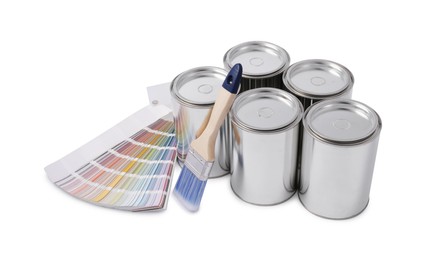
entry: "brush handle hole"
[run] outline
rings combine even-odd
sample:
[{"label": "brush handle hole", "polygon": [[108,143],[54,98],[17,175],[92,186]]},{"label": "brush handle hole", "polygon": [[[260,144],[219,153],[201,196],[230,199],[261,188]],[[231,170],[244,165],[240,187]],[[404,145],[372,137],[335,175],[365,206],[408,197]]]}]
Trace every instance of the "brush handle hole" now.
[{"label": "brush handle hole", "polygon": [[232,85],[233,83],[233,76],[231,75],[229,75],[226,80],[227,84],[228,84]]}]

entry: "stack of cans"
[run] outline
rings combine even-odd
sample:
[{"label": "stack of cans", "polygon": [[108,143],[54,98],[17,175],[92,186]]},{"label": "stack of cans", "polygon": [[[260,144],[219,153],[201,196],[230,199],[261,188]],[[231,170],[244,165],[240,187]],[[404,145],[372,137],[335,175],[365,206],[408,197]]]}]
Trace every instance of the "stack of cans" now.
[{"label": "stack of cans", "polygon": [[284,49],[272,43],[260,41],[253,41],[236,45],[226,52],[223,59],[224,69],[212,67],[202,67],[186,71],[176,77],[171,86],[174,108],[179,161],[183,163],[190,144],[203,130],[208,119],[216,97],[216,91],[220,88],[228,70],[237,63],[243,64],[243,78],[239,94],[217,138],[216,145],[216,160],[211,177],[219,177],[231,172],[231,187],[235,194],[244,201],[258,205],[272,205],[284,202],[298,190],[300,202],[311,212],[322,217],[334,219],[346,219],[361,213],[368,203],[378,144],[382,124],[379,115],[371,108],[360,102],[351,100],[354,78],[351,72],[341,64],[332,61],[316,59],[300,61],[290,65],[290,57]]}]

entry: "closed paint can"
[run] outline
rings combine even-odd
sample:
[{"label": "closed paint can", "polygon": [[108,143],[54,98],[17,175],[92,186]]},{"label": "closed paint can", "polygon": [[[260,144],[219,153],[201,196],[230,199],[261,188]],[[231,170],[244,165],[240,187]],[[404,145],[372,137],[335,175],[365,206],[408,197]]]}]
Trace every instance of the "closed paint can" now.
[{"label": "closed paint can", "polygon": [[296,174],[299,125],[301,121],[303,110],[301,103],[294,95],[279,89],[269,88],[260,88],[247,91],[239,95],[235,101],[231,110],[232,134],[231,186],[236,195],[246,202],[259,205],[273,205],[283,202],[291,197],[296,192]]},{"label": "closed paint can", "polygon": [[[176,135],[177,141],[178,162],[182,165],[184,162],[192,141],[201,134],[206,126],[216,99],[218,90],[220,89],[228,73],[224,69],[213,67],[199,67],[184,72],[177,76],[173,81],[170,88],[172,98],[173,112],[175,120]],[[215,161],[210,176],[211,178],[218,177],[229,173],[229,117],[227,117],[219,132],[216,142],[215,149]]]},{"label": "closed paint can", "polygon": [[292,64],[285,72],[282,79],[287,91],[291,92],[299,98],[305,110],[310,106],[315,103],[322,100],[338,98],[351,98],[354,81],[354,78],[351,72],[344,66],[335,62],[321,59],[314,59],[310,60],[305,60]]},{"label": "closed paint can", "polygon": [[252,89],[268,87],[283,89],[282,75],[285,69],[287,69],[290,63],[290,58],[288,53],[282,48],[272,43],[261,41],[252,41],[243,43],[242,43],[233,47],[226,52],[223,59],[225,69],[229,71],[235,64],[240,63],[243,67],[243,77],[241,83],[240,93]]},{"label": "closed paint can", "polygon": [[369,202],[369,196],[378,145],[382,124],[379,115],[372,109],[366,105],[356,101],[345,99],[337,99],[319,102],[308,109],[303,117],[304,133],[299,194],[300,202],[311,212],[322,217],[334,219],[344,219],[354,217],[363,211]]}]

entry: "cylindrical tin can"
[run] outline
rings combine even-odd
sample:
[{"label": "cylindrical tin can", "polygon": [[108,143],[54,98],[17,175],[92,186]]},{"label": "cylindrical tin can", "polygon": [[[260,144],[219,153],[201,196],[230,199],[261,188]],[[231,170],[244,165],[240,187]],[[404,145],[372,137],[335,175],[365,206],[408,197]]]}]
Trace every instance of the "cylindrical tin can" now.
[{"label": "cylindrical tin can", "polygon": [[354,82],[354,78],[351,72],[344,66],[332,61],[317,59],[310,60],[305,60],[293,64],[285,71],[282,79],[286,89],[298,97],[304,107],[305,111],[310,106],[316,102],[327,99],[342,98],[351,98],[352,94],[352,90]]},{"label": "cylindrical tin can", "polygon": [[334,99],[320,102],[310,107],[305,113],[303,118],[304,132],[300,186],[299,191],[299,198],[303,205],[311,212],[322,217],[334,219],[344,219],[354,217],[363,211],[368,204],[371,185],[382,122],[378,114],[371,108],[359,102],[346,99]]},{"label": "cylindrical tin can", "polygon": [[232,130],[233,134],[231,168],[231,186],[236,195],[246,202],[259,205],[273,205],[283,202],[291,197],[296,189],[296,170],[299,126],[303,112],[303,108],[299,100],[291,94],[280,89],[268,88],[261,88],[247,91],[237,97],[231,110]]},{"label": "cylindrical tin can", "polygon": [[[202,133],[208,121],[217,96],[217,92],[222,86],[223,82],[227,76],[227,72],[223,69],[214,67],[199,67],[184,72],[177,76],[171,84],[171,92],[176,132],[177,144],[178,162],[182,165],[186,157],[191,142]],[[229,117],[227,117],[219,132],[216,142],[215,149],[215,161],[210,176],[211,178],[218,177],[229,173],[230,162],[229,157]]]},{"label": "cylindrical tin can", "polygon": [[282,48],[272,43],[261,41],[252,41],[237,45],[228,50],[224,56],[223,61],[226,70],[230,70],[235,64],[240,63],[243,67],[243,77],[242,77],[240,93],[252,89],[264,87],[270,87],[283,89],[282,75],[285,69],[287,69],[290,63],[290,58],[288,53]]}]

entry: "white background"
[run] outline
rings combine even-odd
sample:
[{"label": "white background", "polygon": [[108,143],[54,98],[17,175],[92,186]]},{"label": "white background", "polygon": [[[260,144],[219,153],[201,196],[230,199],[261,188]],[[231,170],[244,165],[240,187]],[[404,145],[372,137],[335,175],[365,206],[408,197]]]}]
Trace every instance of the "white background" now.
[{"label": "white background", "polygon": [[[229,1],[226,5],[213,1],[128,1],[15,1],[0,2],[0,33],[1,193],[0,259],[153,259],[169,258],[184,259],[363,259],[368,258],[425,259],[426,203],[424,100],[425,78],[425,13],[420,1],[352,1]],[[353,72],[355,79],[353,98],[372,106],[382,116],[383,126],[372,187],[370,205],[361,216],[345,221],[331,221],[314,216],[305,210],[296,197],[285,203],[272,207],[258,207],[240,201],[231,191],[228,177],[209,181],[200,212],[189,214],[172,198],[166,211],[159,213],[132,213],[100,208],[80,201],[66,194],[49,182],[43,168],[87,142],[148,103],[146,87],[172,80],[178,73],[193,67],[205,65],[222,66],[222,55],[231,47],[247,40],[266,40],[284,47],[289,53],[293,62],[311,58],[325,58],[344,64]]]}]

